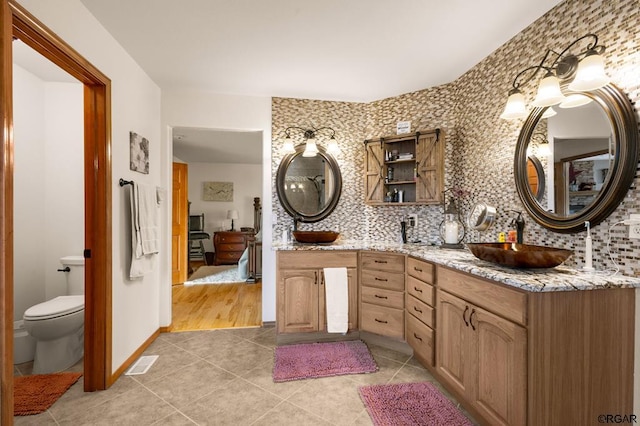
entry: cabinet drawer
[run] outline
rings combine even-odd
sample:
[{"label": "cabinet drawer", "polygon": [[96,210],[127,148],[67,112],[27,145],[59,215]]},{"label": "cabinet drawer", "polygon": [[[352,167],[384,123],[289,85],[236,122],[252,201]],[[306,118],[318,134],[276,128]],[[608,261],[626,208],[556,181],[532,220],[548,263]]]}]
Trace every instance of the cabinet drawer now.
[{"label": "cabinet drawer", "polygon": [[368,270],[362,270],[361,279],[362,286],[366,286],[382,288],[400,291],[404,291],[404,274],[400,273],[382,271]]},{"label": "cabinet drawer", "polygon": [[523,292],[504,287],[497,283],[438,266],[438,287],[462,298],[470,302],[525,326],[527,322],[527,295]]},{"label": "cabinet drawer", "polygon": [[406,322],[406,342],[413,348],[415,357],[431,366],[434,366],[434,333],[433,329],[427,326],[411,315],[407,315]]},{"label": "cabinet drawer", "polygon": [[409,275],[414,277],[426,283],[430,284],[434,284],[434,265],[430,263],[410,257],[409,257],[407,261],[407,271]]},{"label": "cabinet drawer", "polygon": [[357,255],[355,251],[289,251],[277,251],[277,257],[278,267],[284,269],[298,269],[340,267],[357,268]]},{"label": "cabinet drawer", "polygon": [[246,249],[244,243],[222,243],[217,246],[218,251],[221,252],[242,252]]},{"label": "cabinet drawer", "polygon": [[240,252],[218,252],[220,253],[215,253],[216,259],[221,260],[236,260],[236,261],[240,258],[242,253]]},{"label": "cabinet drawer", "polygon": [[404,255],[380,253],[361,253],[361,265],[363,269],[373,269],[375,270],[404,273]]},{"label": "cabinet drawer", "polygon": [[434,288],[430,285],[423,282],[411,276],[407,277],[406,287],[407,293],[410,294],[425,303],[431,306],[434,306]]},{"label": "cabinet drawer", "polygon": [[383,306],[385,306],[400,309],[404,309],[404,303],[403,292],[371,287],[362,286],[361,291],[361,296],[362,302]]},{"label": "cabinet drawer", "polygon": [[362,315],[362,330],[386,336],[400,338],[404,338],[404,310],[374,305],[366,303],[361,303]]},{"label": "cabinet drawer", "polygon": [[409,313],[430,327],[434,327],[434,309],[428,305],[421,301],[408,294],[407,293],[406,300],[406,307],[407,313]]},{"label": "cabinet drawer", "polygon": [[233,235],[229,234],[225,235],[217,234],[216,237],[217,241],[221,243],[239,243],[243,245],[244,245],[245,241],[245,237],[243,234]]}]

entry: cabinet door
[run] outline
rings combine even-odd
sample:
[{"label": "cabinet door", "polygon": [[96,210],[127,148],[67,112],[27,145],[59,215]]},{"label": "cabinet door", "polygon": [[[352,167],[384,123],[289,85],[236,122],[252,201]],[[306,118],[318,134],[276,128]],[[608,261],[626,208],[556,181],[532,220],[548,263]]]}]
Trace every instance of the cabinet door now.
[{"label": "cabinet door", "polygon": [[281,272],[280,278],[278,300],[278,319],[277,324],[278,332],[290,333],[297,332],[309,332],[318,331],[320,322],[319,305],[319,271],[315,269],[309,270],[285,270]]},{"label": "cabinet door", "polygon": [[470,354],[473,358],[475,382],[472,387],[472,395],[471,400],[482,416],[492,424],[522,425],[526,423],[526,352],[527,342],[525,329],[511,322],[477,307],[473,306],[469,319],[470,328],[475,336],[473,349]]},{"label": "cabinet door", "polygon": [[384,199],[384,158],[383,154],[382,141],[377,141],[373,142],[369,142],[365,144],[365,203],[371,204],[382,203]]},{"label": "cabinet door", "polygon": [[437,309],[436,333],[437,337],[436,352],[436,368],[444,380],[462,395],[468,394],[468,386],[474,382],[471,378],[473,373],[472,366],[469,360],[469,352],[473,346],[470,341],[474,336],[470,332],[471,328],[467,326],[471,309],[469,304],[461,299],[441,291],[437,291],[436,301]]},{"label": "cabinet door", "polygon": [[417,170],[416,193],[416,202],[419,202],[432,204],[441,202],[441,195],[443,190],[444,172],[444,134],[440,132],[420,134],[417,142],[416,153]]}]

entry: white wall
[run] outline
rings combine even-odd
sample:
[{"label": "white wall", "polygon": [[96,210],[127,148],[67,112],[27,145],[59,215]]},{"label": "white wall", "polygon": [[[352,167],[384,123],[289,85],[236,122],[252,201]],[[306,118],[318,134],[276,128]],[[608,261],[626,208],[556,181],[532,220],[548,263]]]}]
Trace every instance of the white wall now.
[{"label": "white wall", "polygon": [[13,72],[14,137],[15,141],[14,158],[15,169],[14,180],[14,320],[20,320],[27,308],[45,300],[44,256],[46,251],[45,232],[45,224],[43,212],[43,202],[45,195],[45,187],[41,179],[33,179],[45,169],[44,136],[45,87],[44,82],[20,67],[14,65]]},{"label": "white wall", "polygon": [[[166,92],[162,92],[162,126],[164,145],[167,149],[163,154],[163,169],[162,184],[171,186],[171,164],[173,157],[171,141],[173,127],[192,127],[229,130],[239,130],[262,131],[263,138],[262,187],[260,196],[264,207],[263,214],[263,250],[262,305],[263,321],[275,321],[275,255],[271,246],[272,232],[271,159],[271,97],[247,97],[187,92]],[[170,251],[163,250],[167,255],[163,258],[161,306],[161,325],[171,324],[171,262]],[[170,241],[170,216],[163,217],[163,227],[166,231],[164,241]]]},{"label": "white wall", "polygon": [[[128,188],[120,188],[118,182],[119,178],[160,186],[162,173],[161,152],[167,152],[166,139],[161,139],[160,124],[160,91],[158,87],[78,0],[53,1],[45,0],[19,0],[19,3],[111,79],[112,125],[112,198],[113,202],[112,221],[113,269],[112,314],[112,370],[118,369],[160,326],[159,312],[161,279],[159,258],[152,272],[141,280],[132,281],[127,278],[130,259],[130,242]],[[131,130],[150,140],[150,173],[145,175],[129,170],[129,134]],[[166,218],[169,202],[161,206],[161,215]],[[162,241],[162,250],[167,250],[169,246],[167,241]],[[165,189],[171,187],[164,182]]]},{"label": "white wall", "polygon": [[14,65],[14,130],[16,150],[15,167],[16,171],[14,217],[15,247],[14,260],[15,278],[14,299],[15,307],[14,320],[21,319],[24,312],[30,306],[66,293],[66,275],[57,271],[63,266],[58,262],[61,257],[69,255],[82,255],[84,244],[83,123],[83,86],[79,83],[60,83],[43,81],[19,66]]},{"label": "white wall", "polygon": [[[231,226],[231,220],[227,218],[227,210],[237,210],[239,214],[239,219],[234,221],[234,229],[239,231],[241,227],[253,227],[254,213],[253,201],[254,197],[261,197],[262,183],[262,166],[250,164],[192,163],[188,163],[188,188],[191,214],[199,214],[204,213],[205,223],[205,231],[209,233],[212,238],[204,242],[206,251],[213,251],[212,237],[214,232],[222,230],[229,230]],[[210,201],[203,201],[203,182],[213,182],[232,182],[234,186],[233,201],[228,202]],[[262,149],[261,145],[255,149]]]}]

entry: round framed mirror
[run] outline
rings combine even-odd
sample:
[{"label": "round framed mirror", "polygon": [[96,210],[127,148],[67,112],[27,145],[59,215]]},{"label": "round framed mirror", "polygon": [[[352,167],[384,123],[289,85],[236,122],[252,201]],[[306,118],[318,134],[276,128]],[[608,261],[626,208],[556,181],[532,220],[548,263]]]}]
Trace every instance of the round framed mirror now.
[{"label": "round framed mirror", "polygon": [[[579,232],[585,229],[585,220],[595,226],[611,214],[623,199],[634,179],[638,162],[638,127],[633,107],[624,93],[611,83],[602,88],[589,92],[580,93],[588,103],[574,108],[554,108],[558,114],[546,118],[542,118],[548,108],[535,108],[524,123],[517,143],[514,161],[515,184],[520,198],[526,210],[537,223],[553,231],[565,233]],[[540,164],[532,166],[538,171],[538,182],[546,182],[541,193],[539,186],[531,185],[531,171],[530,160],[534,152]],[[540,156],[543,147],[546,154]],[[572,93],[565,88],[565,93]]]},{"label": "round framed mirror", "polygon": [[282,160],[278,169],[276,179],[276,188],[278,197],[285,211],[294,218],[302,222],[316,222],[325,218],[335,209],[341,193],[342,179],[339,166],[335,159],[322,147],[318,146],[319,153],[312,157],[304,157],[302,154],[306,145],[297,145],[295,153],[286,155]]}]

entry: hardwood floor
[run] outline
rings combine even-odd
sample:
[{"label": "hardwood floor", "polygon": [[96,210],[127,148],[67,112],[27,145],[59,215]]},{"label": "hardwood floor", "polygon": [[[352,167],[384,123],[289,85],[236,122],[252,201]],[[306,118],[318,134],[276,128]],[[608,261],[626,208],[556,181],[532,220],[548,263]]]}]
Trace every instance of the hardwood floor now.
[{"label": "hardwood floor", "polygon": [[[199,285],[185,286],[181,284],[172,286],[172,325],[171,332],[197,330],[203,330],[227,328],[258,327],[262,325],[261,299],[262,289],[261,282],[251,284],[246,283],[207,285]],[[197,265],[193,265],[196,270]]]}]

